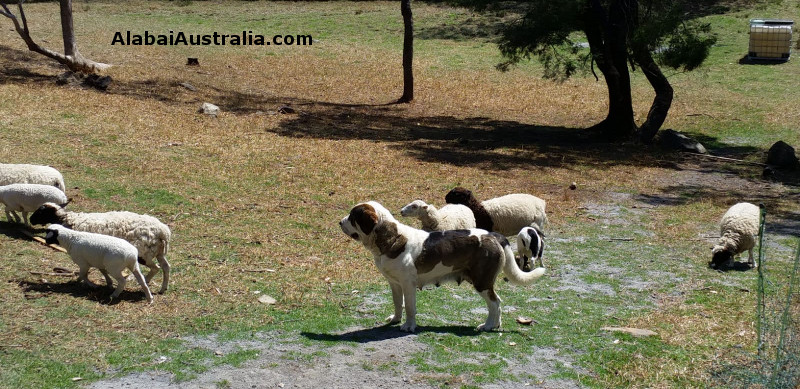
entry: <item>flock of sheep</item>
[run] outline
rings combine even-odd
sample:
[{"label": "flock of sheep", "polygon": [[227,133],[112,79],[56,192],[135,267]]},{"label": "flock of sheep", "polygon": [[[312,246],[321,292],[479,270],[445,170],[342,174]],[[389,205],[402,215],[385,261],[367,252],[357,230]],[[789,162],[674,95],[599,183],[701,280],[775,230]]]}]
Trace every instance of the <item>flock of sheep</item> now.
[{"label": "flock of sheep", "polygon": [[[9,222],[23,223],[29,226],[33,224],[48,225],[46,243],[61,245],[79,267],[79,279],[91,287],[97,287],[87,279],[89,268],[97,268],[104,276],[109,288],[113,287],[112,277],[118,282],[111,299],[117,298],[125,287],[126,279],[122,272],[127,268],[140,284],[149,302],[154,301],[148,285],[160,268],[164,274],[160,293],[164,293],[168,288],[170,268],[166,258],[171,234],[169,227],[152,216],[126,212],[85,213],[68,211],[64,208],[68,202],[63,176],[53,167],[25,164],[0,164],[0,203],[4,203],[6,216]],[[150,269],[146,276],[142,275],[139,266],[140,262]],[[17,213],[22,212],[22,220]]]},{"label": "flock of sheep", "polygon": [[[545,201],[533,195],[517,193],[482,201],[478,201],[470,190],[457,186],[445,196],[446,205],[439,209],[421,200],[416,200],[403,207],[400,212],[402,216],[415,217],[421,221],[423,230],[430,231],[476,228],[497,232],[505,236],[517,235],[517,248],[520,255],[518,260],[521,269],[528,271],[533,268],[537,259],[544,268],[542,257],[544,245],[542,240],[544,236],[541,229],[547,222]],[[712,249],[712,259],[708,264],[712,269],[725,270],[732,268],[735,256],[745,251],[749,252],[748,264],[752,267],[757,266],[753,257],[753,250],[759,233],[760,215],[760,207],[744,202],[733,205],[723,216],[720,222],[720,237],[717,243]]]},{"label": "flock of sheep", "polygon": [[[62,175],[53,167],[24,164],[0,164],[0,203],[4,203],[6,216],[9,222],[43,225],[48,225],[46,243],[56,243],[65,248],[74,262],[79,266],[79,279],[91,287],[96,287],[87,278],[89,268],[98,268],[105,277],[108,287],[113,287],[111,277],[117,280],[117,287],[110,298],[116,299],[124,288],[126,280],[121,271],[128,269],[139,282],[149,301],[154,301],[148,285],[159,269],[164,273],[160,294],[168,289],[170,266],[166,259],[171,233],[169,227],[154,217],[128,212],[81,213],[65,210],[68,200]],[[429,231],[479,228],[508,236],[517,235],[520,268],[527,271],[534,267],[537,259],[543,267],[542,256],[544,246],[542,228],[547,222],[544,200],[529,194],[511,194],[479,202],[469,190],[457,186],[447,194],[445,200],[448,204],[439,209],[421,200],[415,200],[401,209],[401,215],[420,219],[423,229]],[[720,221],[721,237],[712,250],[712,259],[708,266],[717,269],[726,269],[733,265],[734,256],[749,250],[749,265],[756,266],[752,252],[759,230],[759,207],[749,203],[739,203],[730,208]],[[139,267],[140,262],[151,270],[143,277]],[[22,212],[22,220],[17,213]]]}]

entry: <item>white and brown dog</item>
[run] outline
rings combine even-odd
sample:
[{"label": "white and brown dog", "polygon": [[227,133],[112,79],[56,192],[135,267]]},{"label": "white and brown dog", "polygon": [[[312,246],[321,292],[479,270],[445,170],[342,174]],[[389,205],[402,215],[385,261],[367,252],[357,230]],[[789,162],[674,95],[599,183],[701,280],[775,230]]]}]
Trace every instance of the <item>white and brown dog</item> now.
[{"label": "white and brown dog", "polygon": [[405,225],[397,221],[388,210],[375,201],[357,204],[339,223],[344,233],[361,243],[373,253],[376,266],[390,283],[395,313],[386,319],[391,323],[400,323],[405,302],[406,320],[400,327],[401,331],[414,332],[416,328],[416,291],[426,285],[439,284],[445,281],[470,282],[486,302],[489,314],[485,323],[479,326],[478,330],[488,331],[500,327],[500,300],[493,287],[501,270],[512,283],[520,285],[529,285],[545,273],[545,268],[539,268],[527,273],[521,271],[517,264],[507,239],[499,234],[477,229],[428,232]]}]

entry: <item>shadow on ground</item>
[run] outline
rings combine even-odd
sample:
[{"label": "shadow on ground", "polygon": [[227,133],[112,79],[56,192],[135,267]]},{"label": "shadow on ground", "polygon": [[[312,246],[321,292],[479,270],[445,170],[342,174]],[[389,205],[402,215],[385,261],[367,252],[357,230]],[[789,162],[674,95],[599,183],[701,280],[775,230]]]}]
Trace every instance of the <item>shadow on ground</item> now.
[{"label": "shadow on ground", "polygon": [[[372,328],[360,329],[339,334],[323,334],[307,332],[301,332],[301,335],[311,340],[320,341],[348,342],[365,343],[405,337],[415,334],[401,331],[397,325],[387,325],[389,324]],[[465,326],[417,326],[416,334],[427,332],[434,333],[445,333],[460,336],[476,336],[482,333],[471,327]]]},{"label": "shadow on ground", "polygon": [[[139,291],[133,292],[125,290],[114,300],[109,299],[113,289],[102,286],[95,289],[86,286],[76,278],[62,282],[50,282],[42,279],[38,282],[23,280],[17,282],[27,299],[35,299],[47,296],[53,294],[67,294],[73,297],[87,299],[98,302],[105,305],[115,305],[122,301],[131,302],[138,302],[147,300],[144,293]],[[43,277],[53,278],[44,274]]]}]

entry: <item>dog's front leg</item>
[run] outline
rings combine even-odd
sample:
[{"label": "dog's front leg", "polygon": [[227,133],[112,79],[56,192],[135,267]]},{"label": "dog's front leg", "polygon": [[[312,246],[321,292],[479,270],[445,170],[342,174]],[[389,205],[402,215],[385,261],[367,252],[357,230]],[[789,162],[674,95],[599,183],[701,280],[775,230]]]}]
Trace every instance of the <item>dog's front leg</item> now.
[{"label": "dog's front leg", "polygon": [[403,302],[403,297],[402,288],[400,284],[390,282],[390,287],[391,289],[394,308],[394,314],[386,318],[386,321],[392,324],[398,323],[402,320]]},{"label": "dog's front leg", "polygon": [[401,331],[410,332],[415,332],[416,328],[415,315],[416,317],[416,285],[407,282],[402,285],[402,295],[405,301],[406,321],[400,326]]}]

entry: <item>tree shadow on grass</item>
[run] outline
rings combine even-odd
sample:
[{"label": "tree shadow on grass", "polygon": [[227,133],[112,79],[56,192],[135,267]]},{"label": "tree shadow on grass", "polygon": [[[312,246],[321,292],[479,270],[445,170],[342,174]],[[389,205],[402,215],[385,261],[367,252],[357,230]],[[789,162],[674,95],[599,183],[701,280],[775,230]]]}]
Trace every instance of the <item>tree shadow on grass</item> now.
[{"label": "tree shadow on grass", "polygon": [[[398,325],[385,324],[377,327],[356,330],[339,334],[324,334],[308,332],[301,332],[301,335],[311,340],[320,341],[367,343],[405,337],[414,334],[406,332],[400,330]],[[468,336],[477,336],[486,333],[467,326],[418,326],[415,333],[416,334],[424,333],[451,334],[461,337]]]}]

